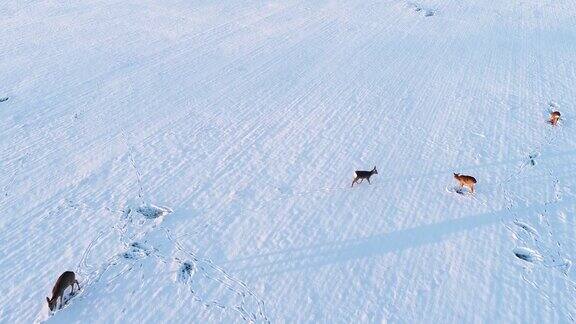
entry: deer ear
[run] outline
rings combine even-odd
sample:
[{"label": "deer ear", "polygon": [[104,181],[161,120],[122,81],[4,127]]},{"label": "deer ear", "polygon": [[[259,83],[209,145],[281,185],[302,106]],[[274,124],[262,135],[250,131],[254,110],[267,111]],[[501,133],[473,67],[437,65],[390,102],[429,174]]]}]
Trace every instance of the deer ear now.
[{"label": "deer ear", "polygon": [[46,297],[46,300],[49,304],[50,302],[50,301],[48,297]]}]

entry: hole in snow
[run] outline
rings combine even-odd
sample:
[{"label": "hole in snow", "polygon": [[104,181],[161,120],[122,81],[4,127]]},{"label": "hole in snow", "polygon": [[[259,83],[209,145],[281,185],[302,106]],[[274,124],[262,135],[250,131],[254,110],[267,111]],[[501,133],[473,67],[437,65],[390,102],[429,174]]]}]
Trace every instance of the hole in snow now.
[{"label": "hole in snow", "polygon": [[528,248],[522,247],[518,247],[513,250],[513,251],[516,256],[517,257],[525,261],[530,262],[535,262],[540,261],[542,260],[542,256],[536,251]]},{"label": "hole in snow", "polygon": [[171,213],[172,211],[173,210],[167,207],[160,207],[153,205],[149,204],[151,205],[143,205],[137,208],[136,211],[145,217],[149,219],[154,219]]}]

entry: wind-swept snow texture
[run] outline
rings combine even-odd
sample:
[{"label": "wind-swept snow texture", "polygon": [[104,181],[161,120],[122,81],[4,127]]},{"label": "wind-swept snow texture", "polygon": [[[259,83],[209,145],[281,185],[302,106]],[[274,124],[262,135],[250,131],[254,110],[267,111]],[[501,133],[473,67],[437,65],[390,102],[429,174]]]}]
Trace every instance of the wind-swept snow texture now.
[{"label": "wind-swept snow texture", "polygon": [[[9,0],[0,2],[0,322],[5,323],[346,323],[369,322],[412,323],[570,323],[576,318],[576,271],[571,265],[576,257],[576,3],[572,0],[421,0],[280,1],[118,0],[55,1]],[[45,301],[60,273],[74,270],[82,288],[62,309],[50,315]],[[474,194],[454,189],[453,172],[474,176],[478,181]],[[371,170],[375,164],[380,174],[350,189],[354,170]],[[550,110],[559,110],[563,118],[555,128],[546,122]]]}]

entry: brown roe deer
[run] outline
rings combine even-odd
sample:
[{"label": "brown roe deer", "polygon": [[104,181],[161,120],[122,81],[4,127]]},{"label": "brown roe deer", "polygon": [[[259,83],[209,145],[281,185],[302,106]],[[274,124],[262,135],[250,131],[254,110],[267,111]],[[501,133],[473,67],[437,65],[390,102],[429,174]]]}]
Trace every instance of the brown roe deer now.
[{"label": "brown roe deer", "polygon": [[550,113],[550,116],[549,123],[553,125],[554,126],[556,126],[559,120],[561,115],[559,111],[554,111]]},{"label": "brown roe deer", "polygon": [[74,291],[74,284],[78,285],[78,289],[80,289],[79,283],[75,278],[74,272],[70,271],[66,271],[60,275],[53,288],[52,293],[52,298],[50,299],[46,297],[47,302],[50,309],[52,311],[54,310],[57,304],[58,298],[60,298],[61,303],[60,308],[62,307],[63,297],[64,292],[70,285],[72,288],[72,294]]},{"label": "brown roe deer", "polygon": [[478,182],[475,178],[471,176],[454,173],[454,177],[459,183],[461,187],[465,187],[469,188],[472,193],[474,192],[474,185]]},{"label": "brown roe deer", "polygon": [[355,176],[352,182],[351,187],[360,180],[360,184],[365,179],[367,180],[370,185],[370,177],[374,174],[378,174],[378,172],[376,168],[376,166],[374,166],[374,168],[370,171],[366,171],[356,170],[355,172]]}]

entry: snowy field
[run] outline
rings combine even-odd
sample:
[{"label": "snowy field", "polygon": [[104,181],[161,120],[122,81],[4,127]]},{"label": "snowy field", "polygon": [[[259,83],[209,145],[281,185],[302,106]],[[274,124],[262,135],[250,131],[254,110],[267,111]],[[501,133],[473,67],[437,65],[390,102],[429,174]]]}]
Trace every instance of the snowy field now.
[{"label": "snowy field", "polygon": [[[183,0],[9,0],[0,2],[0,271],[0,323],[360,323],[571,323],[576,316],[576,208],[576,3],[572,0],[348,0],[240,0],[222,1]],[[50,315],[46,301],[58,276],[67,269],[75,272],[81,288],[62,309]],[[478,181],[475,194],[456,194],[453,172],[473,175]],[[370,170],[376,164],[379,174],[350,189],[354,170]],[[563,116],[557,128],[546,123],[550,110],[559,110]]]}]

